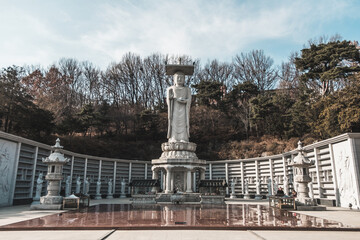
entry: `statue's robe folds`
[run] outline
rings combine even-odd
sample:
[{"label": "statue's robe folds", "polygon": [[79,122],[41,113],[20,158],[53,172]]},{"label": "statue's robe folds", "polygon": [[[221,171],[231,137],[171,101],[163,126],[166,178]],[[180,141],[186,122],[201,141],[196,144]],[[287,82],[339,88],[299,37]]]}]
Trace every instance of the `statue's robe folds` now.
[{"label": "statue's robe folds", "polygon": [[[170,86],[167,90],[168,117],[168,136],[169,142],[189,142],[189,136],[190,138],[189,129],[189,122],[191,99],[191,92],[189,87]],[[184,102],[179,102],[178,99],[183,99]]]}]

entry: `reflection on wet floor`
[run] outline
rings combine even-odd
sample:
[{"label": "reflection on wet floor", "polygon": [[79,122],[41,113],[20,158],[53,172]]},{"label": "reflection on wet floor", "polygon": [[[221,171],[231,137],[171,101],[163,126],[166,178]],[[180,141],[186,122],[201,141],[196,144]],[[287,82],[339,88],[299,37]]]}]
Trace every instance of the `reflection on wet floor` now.
[{"label": "reflection on wet floor", "polygon": [[3,226],[3,228],[30,229],[38,228],[45,229],[111,229],[115,228],[124,229],[151,229],[174,228],[213,229],[277,229],[292,228],[306,229],[321,228],[330,229],[349,228],[341,223],[324,219],[267,207],[262,205],[250,205],[246,204],[240,205],[142,205],[120,204],[100,204],[78,211],[71,211],[16,223]]}]

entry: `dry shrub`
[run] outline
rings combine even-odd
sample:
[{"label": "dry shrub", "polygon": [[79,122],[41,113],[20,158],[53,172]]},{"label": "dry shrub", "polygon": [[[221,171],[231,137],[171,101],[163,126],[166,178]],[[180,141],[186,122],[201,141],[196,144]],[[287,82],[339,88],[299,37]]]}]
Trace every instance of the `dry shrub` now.
[{"label": "dry shrub", "polygon": [[[219,155],[220,159],[241,159],[257,157],[262,156],[267,156],[279,154],[286,152],[291,151],[297,148],[297,144],[300,139],[298,138],[292,138],[287,140],[279,139],[272,136],[266,135],[259,138],[250,137],[249,140],[238,141],[234,141],[224,144],[219,151]],[[305,134],[304,139],[304,145],[312,144],[315,139],[310,135],[306,136]]]}]

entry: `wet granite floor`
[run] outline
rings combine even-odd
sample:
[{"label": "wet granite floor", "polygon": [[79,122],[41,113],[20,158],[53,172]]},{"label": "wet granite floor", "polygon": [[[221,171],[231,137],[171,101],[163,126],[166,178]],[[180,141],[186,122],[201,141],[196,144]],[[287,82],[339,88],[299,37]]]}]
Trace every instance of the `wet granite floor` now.
[{"label": "wet granite floor", "polygon": [[315,217],[272,208],[262,205],[252,205],[248,204],[232,205],[142,205],[120,204],[100,204],[77,211],[72,211],[60,213],[6,225],[0,227],[0,230],[60,230],[91,229],[121,229],[125,230],[132,229],[147,229],[151,230],[160,229],[209,229],[244,230],[355,230],[359,230],[338,222]]}]

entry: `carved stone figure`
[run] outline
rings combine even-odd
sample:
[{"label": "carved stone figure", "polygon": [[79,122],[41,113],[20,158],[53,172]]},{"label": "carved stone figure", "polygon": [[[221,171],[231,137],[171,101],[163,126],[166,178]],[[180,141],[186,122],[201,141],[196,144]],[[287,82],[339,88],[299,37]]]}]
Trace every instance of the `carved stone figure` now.
[{"label": "carved stone figure", "polygon": [[249,185],[249,180],[246,178],[244,182],[244,186],[245,194],[249,194],[248,183]]},{"label": "carved stone figure", "polygon": [[101,199],[101,192],[100,194],[101,186],[101,180],[100,177],[96,183],[96,194],[95,199]]},{"label": "carved stone figure", "polygon": [[65,194],[66,198],[68,195],[69,197],[71,193],[70,191],[71,187],[70,183],[71,185],[71,176],[67,176],[66,182],[64,183],[66,183],[65,186],[66,184],[65,189]]},{"label": "carved stone figure", "polygon": [[309,196],[310,198],[314,198],[313,183],[311,182],[308,183],[309,191]]},{"label": "carved stone figure", "polygon": [[80,176],[77,177],[76,186],[76,193],[80,193],[81,191],[81,184],[82,184]]},{"label": "carved stone figure", "polygon": [[107,199],[112,199],[113,198],[112,187],[113,189],[113,184],[112,179],[109,179],[108,184],[108,190]]},{"label": "carved stone figure", "polygon": [[258,178],[258,180],[255,180],[256,192],[255,196],[255,200],[260,200],[264,197],[261,195],[261,178]]},{"label": "carved stone figure", "polygon": [[283,177],[283,184],[285,195],[288,195],[289,193],[289,181],[286,175]]},{"label": "carved stone figure", "polygon": [[189,136],[190,138],[189,129],[189,119],[191,99],[191,92],[190,87],[184,86],[185,82],[185,76],[182,72],[178,72],[174,74],[174,85],[168,88],[167,91],[168,118],[168,133],[167,137],[169,140],[169,142],[189,142]]},{"label": "carved stone figure", "polygon": [[272,181],[270,177],[267,179],[267,181],[268,195],[272,195]]},{"label": "carved stone figure", "polygon": [[257,182],[256,180],[256,194],[258,194],[258,196],[261,192],[261,179],[259,178]]},{"label": "carved stone figure", "polygon": [[87,195],[88,195],[89,191],[90,185],[88,177],[87,177],[84,182],[85,187],[85,191],[84,194]]},{"label": "carved stone figure", "polygon": [[34,200],[39,200],[41,196],[42,189],[44,180],[43,179],[43,173],[40,173],[37,180],[36,190],[36,194]]},{"label": "carved stone figure", "polygon": [[237,180],[233,178],[232,177],[230,185],[231,187],[231,191],[230,198],[236,198],[235,190],[235,186],[237,182]]},{"label": "carved stone figure", "polygon": [[100,194],[101,186],[101,181],[102,180],[98,179],[96,189],[96,193],[97,195]]},{"label": "carved stone figure", "polygon": [[121,193],[120,198],[125,198],[126,196],[125,189],[126,183],[124,177],[121,182]]},{"label": "carved stone figure", "polygon": [[274,177],[273,188],[274,194],[276,193],[274,192],[278,190],[278,181],[277,177]]},{"label": "carved stone figure", "polygon": [[0,138],[0,206],[4,204],[6,205],[10,203],[9,199],[10,195],[10,187],[12,168],[13,168],[11,163],[14,156],[16,147],[10,147],[14,144],[9,142],[7,143],[1,140]]}]

